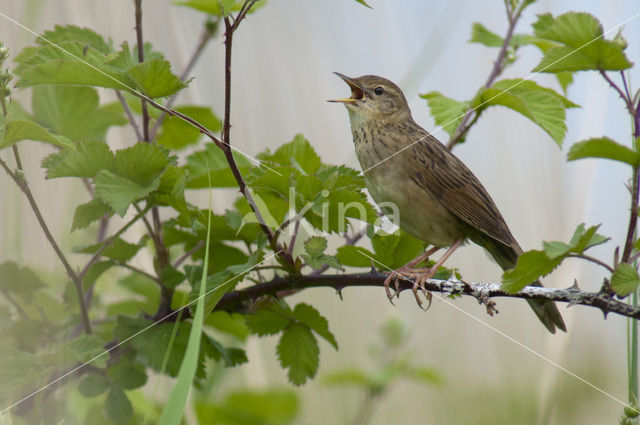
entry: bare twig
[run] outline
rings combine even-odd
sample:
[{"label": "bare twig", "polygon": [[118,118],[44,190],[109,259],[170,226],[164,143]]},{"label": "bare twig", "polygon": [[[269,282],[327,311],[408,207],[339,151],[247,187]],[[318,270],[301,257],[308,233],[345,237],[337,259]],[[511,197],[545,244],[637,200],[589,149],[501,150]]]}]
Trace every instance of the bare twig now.
[{"label": "bare twig", "polygon": [[597,264],[606,269],[610,272],[612,273],[614,272],[614,268],[613,268],[604,262],[594,257],[588,255],[582,254],[570,254],[569,257],[583,259],[593,263]]},{"label": "bare twig", "polygon": [[[137,43],[138,62],[140,63],[144,62],[144,49],[142,23],[142,0],[135,0],[135,28]],[[146,100],[142,99],[141,101],[142,113],[142,139],[138,139],[147,142],[150,142],[149,135],[149,117]]]},{"label": "bare twig", "polygon": [[154,281],[159,283],[160,282],[160,278],[149,273],[143,270],[124,262],[115,262],[115,265],[127,269],[145,276]]},{"label": "bare twig", "polygon": [[196,252],[203,247],[204,243],[203,241],[199,241],[193,248],[186,252],[174,262],[173,267],[175,268],[179,267],[179,266]]}]

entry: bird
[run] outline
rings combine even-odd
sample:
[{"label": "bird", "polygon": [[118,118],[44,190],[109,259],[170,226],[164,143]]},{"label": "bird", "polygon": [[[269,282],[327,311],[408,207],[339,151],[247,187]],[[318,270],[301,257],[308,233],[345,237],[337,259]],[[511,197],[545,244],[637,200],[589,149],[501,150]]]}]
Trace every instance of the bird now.
[{"label": "bird", "polygon": [[[398,294],[397,277],[409,278],[415,282],[412,289],[418,303],[421,307],[418,289],[426,293],[424,284],[461,244],[471,241],[485,249],[503,270],[512,270],[523,251],[512,234],[490,195],[470,169],[435,137],[415,122],[403,92],[394,82],[380,76],[368,75],[352,78],[335,72],[351,89],[351,97],[328,101],[344,104],[348,112],[356,155],[362,168],[365,182],[370,195],[384,213],[388,213],[390,203],[397,207],[398,214],[389,215],[401,229],[433,247],[399,269],[390,273],[384,283],[390,302],[393,297],[389,288],[391,281],[396,280],[396,294]],[[539,319],[552,334],[557,328],[566,332],[566,326],[555,303],[543,300],[526,300]],[[415,268],[441,248],[448,248],[432,267]],[[531,285],[542,286],[537,280]]]}]

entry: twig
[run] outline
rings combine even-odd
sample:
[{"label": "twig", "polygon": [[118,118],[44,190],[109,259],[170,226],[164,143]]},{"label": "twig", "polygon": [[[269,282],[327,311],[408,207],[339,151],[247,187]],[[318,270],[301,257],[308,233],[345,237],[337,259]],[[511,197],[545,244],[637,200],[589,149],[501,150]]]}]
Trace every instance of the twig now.
[{"label": "twig", "polygon": [[120,90],[115,90],[116,95],[122,106],[124,110],[129,122],[135,133],[137,141],[142,141],[143,137],[141,133],[137,122],[126,100],[122,94]]},{"label": "twig", "polygon": [[[20,175],[11,171],[4,161],[0,159],[0,164],[25,195],[35,215],[38,222],[51,246],[62,263],[68,275],[74,283],[82,320],[84,331],[88,334],[92,333],[91,327],[86,306],[84,302],[81,277],[75,272],[56,242],[45,221],[27,183],[22,174],[23,170],[19,168]],[[19,161],[19,154],[16,159],[17,164]]]},{"label": "twig", "polygon": [[[207,44],[213,37],[216,33],[206,23],[198,44],[195,48],[185,68],[179,77],[181,81],[185,81],[188,77]],[[155,122],[150,133],[150,140],[154,140],[156,135],[167,116],[167,112],[162,112]],[[171,108],[175,101],[179,93],[174,93],[167,101],[165,105],[167,108]]]},{"label": "twig", "polygon": [[[135,28],[137,43],[138,62],[140,63],[144,62],[144,49],[142,23],[142,8],[141,6],[142,0],[134,0],[135,6]],[[147,142],[150,142],[149,135],[149,116],[146,102],[143,98],[141,101],[142,115],[142,139],[138,139]]]},{"label": "twig", "polygon": [[583,259],[599,265],[603,267],[612,273],[614,272],[614,268],[613,268],[607,264],[600,260],[594,257],[588,256],[590,255],[580,254],[570,254],[569,257]]},{"label": "twig", "polygon": [[[363,228],[363,229],[351,236],[346,237],[345,241],[345,245],[354,245],[366,234],[367,230],[371,225],[369,224]],[[319,275],[323,273],[331,267],[326,264],[320,268],[310,273],[310,275],[314,276]]]},{"label": "twig", "polygon": [[[605,292],[585,292],[575,286],[565,289],[561,289],[533,286],[528,286],[514,294],[507,293],[500,283],[469,283],[453,280],[448,281],[431,279],[426,282],[425,287],[427,291],[442,293],[446,295],[462,295],[471,296],[484,303],[489,298],[502,297],[544,300],[567,303],[571,306],[576,305],[581,305],[599,308],[604,314],[613,313],[640,320],[640,307],[636,307],[616,298]],[[246,304],[261,297],[296,289],[327,287],[340,291],[347,287],[384,287],[384,282],[388,275],[384,273],[374,272],[370,273],[326,275],[313,276],[309,275],[292,278],[277,276],[269,282],[226,293],[216,306],[215,310],[235,311],[246,310]],[[400,291],[411,289],[414,283],[406,280],[399,280]]]},{"label": "twig", "polygon": [[[597,69],[601,75],[608,83],[619,95],[623,100],[628,111],[632,117],[635,116],[635,110],[631,99],[625,95],[618,85],[615,84],[609,77],[606,72],[602,69]],[[626,88],[626,83],[623,77],[623,82],[625,82],[625,86]]]},{"label": "twig", "polygon": [[174,262],[173,267],[176,268],[178,267],[192,255],[200,249],[201,249],[204,244],[204,242],[203,241],[199,241],[193,248],[186,252]]},{"label": "twig", "polygon": [[[507,1],[505,1],[505,6],[509,21],[509,25],[501,47],[497,57],[493,65],[491,72],[485,81],[484,88],[487,89],[491,87],[497,77],[501,74],[504,69],[504,60],[516,26],[527,3],[523,2],[513,14]],[[478,119],[481,113],[469,106],[463,117],[454,134],[447,143],[447,148],[450,150],[461,141],[470,128]],[[474,114],[473,121],[470,123],[469,121]]]},{"label": "twig", "polygon": [[81,281],[84,277],[90,268],[94,263],[98,261],[105,249],[107,248],[121,235],[132,225],[145,214],[151,208],[147,207],[132,219],[128,222],[117,232],[108,239],[102,245],[94,254],[86,264],[78,275]]},{"label": "twig", "polygon": [[154,281],[159,283],[160,282],[160,278],[149,273],[143,270],[124,262],[115,262],[114,264],[117,266],[128,269],[135,272],[145,276]]}]

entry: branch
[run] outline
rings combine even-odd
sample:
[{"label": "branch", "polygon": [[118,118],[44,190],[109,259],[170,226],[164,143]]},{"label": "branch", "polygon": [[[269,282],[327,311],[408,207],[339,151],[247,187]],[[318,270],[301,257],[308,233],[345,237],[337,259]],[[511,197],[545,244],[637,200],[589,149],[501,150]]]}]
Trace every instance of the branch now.
[{"label": "branch", "polygon": [[[525,7],[525,2],[522,2],[513,15],[511,11],[508,2],[505,1],[505,5],[509,22],[509,25],[501,47],[490,74],[484,84],[484,88],[487,89],[491,87],[497,77],[503,72],[505,65],[504,60],[513,35],[514,30],[520,18]],[[459,125],[454,134],[447,143],[447,148],[450,150],[462,140],[471,127],[478,119],[481,114],[471,107],[465,112]],[[473,121],[469,121],[474,114]]]},{"label": "branch", "polygon": [[[633,306],[604,292],[584,292],[575,285],[569,288],[563,289],[529,286],[514,294],[507,293],[502,287],[500,283],[467,283],[455,280],[446,281],[431,279],[426,282],[425,287],[428,291],[440,293],[447,295],[463,295],[475,297],[480,303],[486,304],[488,299],[498,297],[545,300],[559,302],[566,302],[569,306],[581,305],[599,308],[604,314],[613,313],[640,320],[640,307]],[[296,279],[281,277],[277,277],[268,282],[226,293],[216,306],[214,310],[235,311],[246,311],[247,304],[261,297],[273,295],[282,291],[299,290],[308,288],[329,287],[341,292],[345,287],[383,287],[388,274],[376,272],[367,273],[330,275],[314,275],[302,276]],[[411,289],[414,282],[406,280],[399,280],[399,287],[400,291]]]},{"label": "branch", "polygon": [[[142,0],[135,0],[135,27],[137,43],[138,62],[140,63],[144,62],[144,49],[142,25],[142,8],[141,6]],[[143,134],[142,140],[146,142],[150,142],[149,135],[149,116],[146,102],[143,98],[141,101],[142,113],[142,120]]]},{"label": "branch", "polygon": [[133,129],[137,139],[139,141],[143,140],[143,137],[140,131],[139,127],[131,110],[120,90],[115,90],[116,96],[120,102],[124,110],[129,122]]},{"label": "branch", "polygon": [[204,244],[205,243],[201,240],[190,250],[186,252],[174,262],[173,266],[174,268],[178,268],[179,266],[196,252],[200,249],[201,249]]}]

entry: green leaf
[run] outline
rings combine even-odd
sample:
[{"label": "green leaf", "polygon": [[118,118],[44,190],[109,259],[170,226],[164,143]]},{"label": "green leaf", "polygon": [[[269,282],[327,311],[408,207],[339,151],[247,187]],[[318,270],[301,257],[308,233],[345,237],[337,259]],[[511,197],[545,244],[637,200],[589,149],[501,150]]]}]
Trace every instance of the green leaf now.
[{"label": "green leaf", "polygon": [[595,233],[600,226],[601,225],[592,226],[587,229],[584,223],[581,223],[576,229],[571,239],[570,244],[572,247],[571,251],[580,254],[592,247],[606,242],[611,238]]},{"label": "green leaf", "polygon": [[502,286],[508,293],[515,293],[535,281],[541,276],[545,276],[553,271],[561,262],[562,258],[551,259],[542,251],[532,250],[524,253],[518,258],[516,266],[512,269],[504,272],[502,278]]},{"label": "green leaf", "polygon": [[111,386],[104,405],[104,413],[106,417],[116,424],[124,424],[129,421],[133,413],[133,408],[128,398],[124,392],[123,389],[117,386]]},{"label": "green leaf", "polygon": [[541,61],[533,71],[540,72],[553,72],[591,70],[623,70],[632,66],[624,53],[622,46],[612,41],[604,39],[602,25],[595,17],[587,13],[568,12],[554,19],[547,15],[543,18],[543,22],[534,27],[536,36],[545,39],[561,43],[561,46],[552,48],[546,51]]},{"label": "green leaf", "polygon": [[[130,243],[117,236],[103,252],[101,256],[113,259],[120,262],[127,262],[132,259],[143,246],[146,239],[142,239],[141,243],[135,244]],[[90,254],[96,253],[104,244],[104,242],[103,242],[78,249],[74,249],[74,252]]]},{"label": "green leaf", "polygon": [[543,248],[545,253],[550,259],[554,259],[565,256],[570,252],[572,247],[565,243],[557,241],[552,241],[548,242],[544,241],[543,244]]},{"label": "green leaf", "polygon": [[[383,232],[379,232],[370,240],[375,253],[374,257],[379,263],[374,263],[375,267],[388,267],[394,270],[403,266],[424,252],[425,247],[424,242],[416,238],[401,230],[399,230],[393,234],[386,234]],[[368,265],[371,265],[372,260],[361,254],[368,262]]]},{"label": "green leaf", "polygon": [[184,281],[186,278],[184,274],[180,272],[172,266],[166,266],[162,271],[160,278],[161,284],[165,287],[174,288]]},{"label": "green leaf", "polygon": [[368,388],[375,387],[376,383],[375,381],[367,372],[360,369],[352,368],[345,368],[327,374],[323,379],[324,383],[329,385],[344,386],[351,385],[359,387]]},{"label": "green leaf", "polygon": [[103,347],[104,342],[94,335],[82,335],[64,343],[65,353],[69,354],[73,362],[82,363],[87,363],[95,367],[102,368],[106,367],[108,358],[107,353]]},{"label": "green leaf", "polygon": [[462,119],[467,111],[470,107],[470,102],[464,101],[458,101],[447,97],[436,91],[434,91],[419,95],[421,98],[426,99],[432,115],[435,121],[436,125],[440,126],[451,136],[454,134]]},{"label": "green leaf", "polygon": [[102,170],[97,175],[95,181],[95,196],[103,201],[122,217],[124,216],[130,204],[136,200],[144,197],[157,188],[159,184],[159,176],[147,186],[143,186],[133,181],[115,174],[107,170]]},{"label": "green leaf", "polygon": [[0,343],[0,399],[6,402],[11,401],[15,401],[16,394],[32,392],[34,387],[38,388],[45,384],[48,370],[39,357],[31,353],[26,352]]},{"label": "green leaf", "polygon": [[205,324],[216,329],[218,331],[233,336],[241,341],[245,341],[248,336],[251,332],[247,325],[243,315],[236,313],[231,313],[224,311],[214,311],[205,318]]},{"label": "green leaf", "polygon": [[83,141],[78,144],[76,150],[70,150],[55,153],[48,156],[42,161],[42,165],[46,170],[46,178],[73,177],[93,178],[102,170],[113,170],[115,159],[114,155],[110,150],[106,143],[97,141]]},{"label": "green leaf", "polygon": [[288,369],[288,378],[290,382],[297,386],[304,384],[308,378],[313,378],[317,371],[319,364],[319,351],[317,341],[309,328],[305,325],[298,323],[293,323],[284,331],[276,348],[277,354],[282,367]]},{"label": "green leaf", "polygon": [[[205,258],[200,285],[192,327],[189,333],[188,341],[178,375],[176,383],[172,390],[160,416],[158,423],[160,425],[180,425],[187,400],[193,381],[196,376],[201,353],[202,327],[206,308],[209,313],[213,308],[219,299],[218,298],[213,301],[210,299],[206,302],[211,303],[211,307],[205,306],[206,282],[208,271],[208,264],[210,245],[210,239],[208,235],[205,244]],[[207,227],[211,226],[211,212],[209,212]]]},{"label": "green leaf", "polygon": [[75,146],[71,141],[62,136],[55,135],[51,133],[43,127],[31,121],[25,120],[15,120],[6,122],[3,129],[3,137],[0,143],[0,149],[4,149],[24,140],[28,140],[44,142],[50,144],[66,149],[74,150]]},{"label": "green leaf", "polygon": [[[176,1],[175,4],[184,6],[203,12],[217,16],[225,16],[232,12],[236,12],[240,10],[244,2],[235,0],[187,0],[183,1]],[[254,6],[250,11],[251,12],[265,4],[267,2],[263,0],[258,6]]]},{"label": "green leaf", "polygon": [[373,8],[368,4],[367,3],[365,0],[354,0],[358,3],[371,9]]},{"label": "green leaf", "polygon": [[111,40],[106,41],[101,35],[88,28],[83,28],[73,25],[64,25],[66,26],[55,25],[53,30],[47,30],[42,35],[43,38],[36,38],[35,42],[46,47],[51,43],[58,44],[67,41],[78,41],[90,46],[103,54],[107,54],[113,51],[113,48]]},{"label": "green leaf", "polygon": [[315,258],[323,254],[327,247],[327,239],[319,236],[311,237],[306,240],[304,244],[306,253],[311,257]]},{"label": "green leaf", "polygon": [[301,323],[307,326],[332,345],[337,351],[338,347],[337,342],[333,334],[330,332],[328,322],[315,308],[308,304],[304,303],[300,303],[295,306],[293,313],[294,317]]},{"label": "green leaf", "polygon": [[256,313],[245,315],[246,323],[251,332],[261,336],[278,334],[293,322],[291,318],[274,309],[265,308],[257,311]]},{"label": "green leaf", "polygon": [[101,219],[105,214],[109,216],[113,215],[113,210],[105,203],[98,199],[92,199],[92,200],[77,207],[74,213],[71,231],[85,228],[93,222]]},{"label": "green leaf", "polygon": [[19,293],[23,295],[27,295],[42,288],[46,287],[46,285],[34,271],[27,267],[21,266],[12,261],[6,261],[0,264],[0,290],[7,291],[13,293]]},{"label": "green leaf", "polygon": [[[159,144],[161,144],[171,149],[181,149],[188,145],[197,143],[202,134],[199,129],[179,118],[168,116],[163,122],[160,133],[157,140]],[[213,113],[211,108],[198,106],[181,106],[174,109],[184,114],[197,121],[211,131],[216,132],[220,130],[221,122]]]},{"label": "green leaf", "polygon": [[327,247],[327,238],[315,236],[310,238],[305,241],[305,249],[306,253],[303,257],[309,266],[317,270],[321,268],[326,264],[339,270],[344,270],[336,257],[325,255],[324,251]]},{"label": "green leaf", "polygon": [[99,97],[96,89],[87,87],[59,86],[42,86],[33,88],[32,106],[34,121],[50,130],[54,133],[75,141],[86,140],[104,140],[107,129],[113,126],[120,126],[128,123],[123,115],[121,106],[117,104],[112,104],[104,106],[99,106]]},{"label": "green leaf", "polygon": [[599,138],[593,138],[573,144],[569,152],[567,157],[569,161],[587,158],[603,158],[626,163],[632,166],[637,166],[640,162],[640,154],[625,146],[618,143],[607,137],[604,136]]},{"label": "green leaf", "polygon": [[493,105],[502,105],[521,113],[547,132],[560,147],[567,130],[565,121],[566,117],[565,109],[577,106],[553,90],[540,86],[531,80],[514,79],[512,80],[502,80],[495,83],[491,88],[483,90],[474,100],[474,107],[483,109]]},{"label": "green leaf", "polygon": [[472,26],[472,33],[471,37],[470,42],[479,43],[484,45],[488,47],[501,47],[504,41],[503,38],[492,32],[486,28],[483,24],[475,22]]},{"label": "green leaf", "polygon": [[170,64],[167,60],[155,59],[140,63],[134,66],[127,71],[127,75],[134,81],[137,87],[146,95],[153,98],[169,96],[177,92],[187,86],[178,77],[171,73]]},{"label": "green leaf", "polygon": [[139,364],[124,360],[110,366],[107,370],[108,375],[114,384],[123,389],[130,390],[144,386],[147,381],[147,376],[145,368]]},{"label": "green leaf", "polygon": [[169,160],[166,153],[158,146],[146,143],[137,143],[131,147],[123,149],[117,151],[115,157],[115,166],[113,171],[118,175],[139,183],[143,185],[148,185],[157,179],[169,164]]},{"label": "green leaf", "polygon": [[404,369],[403,373],[405,376],[416,381],[428,384],[442,384],[442,379],[441,374],[435,369],[430,367],[418,366],[408,366]]},{"label": "green leaf", "polygon": [[301,134],[297,134],[292,141],[281,146],[272,154],[268,152],[258,155],[259,159],[284,166],[292,166],[305,175],[310,175],[315,173],[321,167],[321,160],[307,139]]},{"label": "green leaf", "polygon": [[364,248],[351,245],[346,245],[338,248],[336,256],[342,265],[356,267],[372,267],[372,262],[369,257],[375,258],[375,254]]},{"label": "green leaf", "polygon": [[78,389],[80,393],[84,396],[89,398],[98,396],[103,393],[109,389],[110,384],[108,380],[104,377],[98,374],[90,372],[83,377],[79,384]]},{"label": "green leaf", "polygon": [[611,287],[619,296],[626,297],[637,289],[640,284],[640,277],[637,270],[632,265],[625,263],[620,263],[614,272],[611,278]]}]

